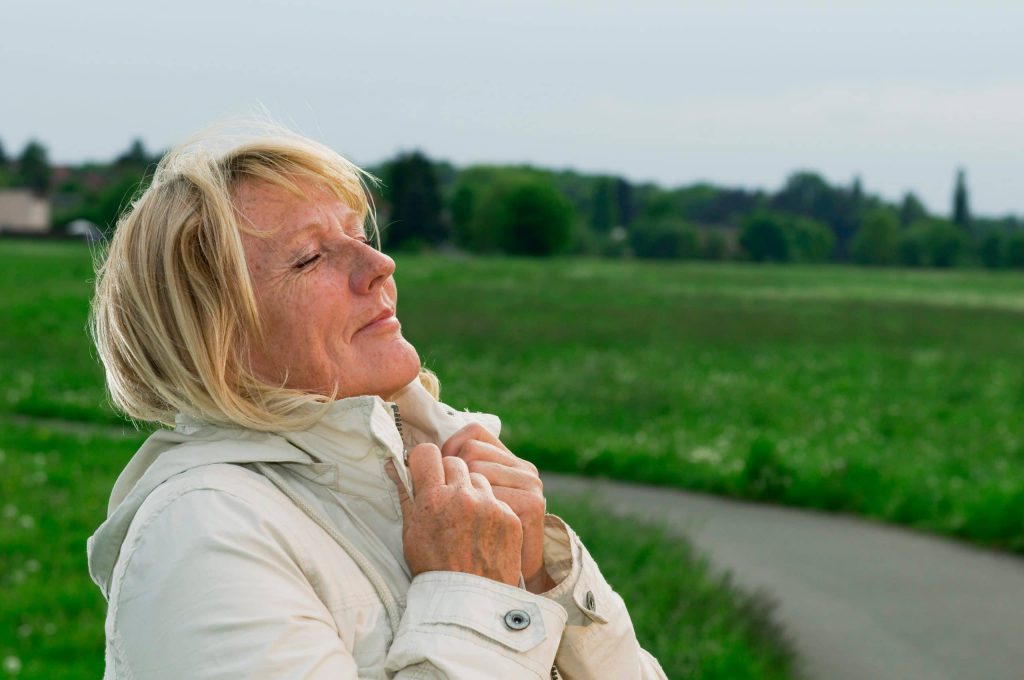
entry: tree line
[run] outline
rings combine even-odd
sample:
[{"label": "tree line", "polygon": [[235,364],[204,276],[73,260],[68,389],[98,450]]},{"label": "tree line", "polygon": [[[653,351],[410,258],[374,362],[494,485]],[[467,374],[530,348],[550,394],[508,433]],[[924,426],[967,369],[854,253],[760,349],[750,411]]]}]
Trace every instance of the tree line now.
[{"label": "tree line", "polygon": [[[988,219],[971,212],[966,172],[958,169],[953,183],[949,215],[930,214],[913,192],[894,203],[865,192],[858,177],[847,185],[834,185],[815,172],[795,171],[777,191],[737,189],[703,183],[668,189],[652,183],[633,183],[622,177],[550,170],[528,166],[474,166],[459,168],[412,150],[369,169],[382,181],[372,186],[384,246],[390,250],[451,250],[536,256],[575,254],[622,258],[729,260],[814,263],[843,262],[880,266],[1024,268],[1024,221],[1014,216]],[[0,186],[22,186],[51,197],[57,231],[75,219],[86,218],[108,231],[133,193],[143,186],[161,154],[148,152],[139,139],[110,162],[82,164],[53,170],[43,144],[30,141],[20,155],[9,159],[0,143]]]}]

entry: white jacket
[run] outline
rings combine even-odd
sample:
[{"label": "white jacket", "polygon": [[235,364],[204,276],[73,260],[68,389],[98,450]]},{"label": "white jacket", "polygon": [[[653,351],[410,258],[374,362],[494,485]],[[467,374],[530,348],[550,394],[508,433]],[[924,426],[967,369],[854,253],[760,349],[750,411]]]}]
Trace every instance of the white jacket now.
[{"label": "white jacket", "polygon": [[404,559],[399,496],[383,465],[393,459],[405,485],[410,485],[402,454],[425,440],[440,445],[465,424],[479,421],[497,436],[501,424],[495,416],[454,411],[429,396],[416,381],[389,402],[370,396],[338,400],[319,423],[305,431],[275,434],[211,426],[181,418],[175,430],[153,433],[122,472],[113,489],[107,519],[88,541],[89,571],[107,599],[105,678],[132,678],[419,679],[550,678],[558,671],[567,680],[598,678],[617,680],[665,678],[656,660],[639,647],[624,602],[610,587],[577,537],[559,518],[548,515],[545,528],[545,564],[557,587],[542,595],[462,572],[427,572],[412,578]]}]

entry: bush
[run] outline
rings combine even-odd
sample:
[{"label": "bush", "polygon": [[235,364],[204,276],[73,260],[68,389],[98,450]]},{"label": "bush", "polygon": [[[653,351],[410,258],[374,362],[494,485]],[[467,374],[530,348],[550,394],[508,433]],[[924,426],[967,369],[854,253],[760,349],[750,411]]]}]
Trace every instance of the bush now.
[{"label": "bush", "polygon": [[819,263],[828,261],[835,246],[835,237],[827,225],[818,221],[807,218],[794,217],[783,222],[784,229],[789,245],[790,256],[793,261],[807,263]]},{"label": "bush", "polygon": [[528,170],[507,170],[480,168],[468,172],[453,194],[452,207],[456,237],[460,245],[476,252],[501,252],[525,255],[548,255],[563,252],[569,247],[573,234],[575,216],[572,206],[543,174]]},{"label": "bush", "polygon": [[747,218],[743,223],[739,240],[741,246],[748,257],[756,262],[774,261],[779,262],[789,261],[790,256],[789,243],[783,221],[779,216],[768,213],[755,213]]},{"label": "bush", "polygon": [[928,266],[948,268],[962,263],[968,251],[968,237],[962,230],[946,220],[929,219],[913,224],[902,236],[899,243],[900,263],[910,266]]},{"label": "bush", "polygon": [[750,215],[741,226],[740,245],[748,257],[757,262],[771,261],[780,262],[792,261],[809,263],[828,261],[835,245],[835,238],[829,227],[818,221],[812,219],[774,213],[761,212]]},{"label": "bush", "polygon": [[671,219],[637,221],[633,224],[630,233],[630,242],[636,255],[641,258],[658,259],[695,259],[699,253],[699,239],[696,229],[682,220]]},{"label": "bush", "polygon": [[1006,263],[1008,267],[1015,268],[1024,268],[1024,233],[1018,232],[1014,232],[1008,237],[1006,245]]},{"label": "bush", "polygon": [[999,231],[994,230],[985,235],[982,239],[978,248],[978,254],[984,266],[990,269],[1000,268],[1005,266],[1007,257],[1007,240],[1005,234]]},{"label": "bush", "polygon": [[701,244],[700,258],[712,261],[724,260],[728,254],[728,245],[726,239],[722,233],[714,229],[707,229],[704,233],[704,237]]},{"label": "bush", "polygon": [[868,215],[858,230],[852,242],[852,253],[854,261],[860,264],[871,265],[890,265],[896,262],[899,254],[899,225],[895,216],[887,210],[877,210]]}]

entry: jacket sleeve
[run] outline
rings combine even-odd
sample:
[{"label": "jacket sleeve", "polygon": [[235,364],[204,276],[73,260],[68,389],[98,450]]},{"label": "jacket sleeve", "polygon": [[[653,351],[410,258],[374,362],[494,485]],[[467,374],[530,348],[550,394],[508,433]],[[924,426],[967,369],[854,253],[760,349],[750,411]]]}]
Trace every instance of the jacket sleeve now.
[{"label": "jacket sleeve", "polygon": [[564,680],[593,680],[601,678],[615,678],[619,680],[666,680],[666,676],[655,658],[639,646],[628,611],[622,599],[605,580],[597,565],[576,534],[557,516],[547,515],[545,521],[545,566],[557,586],[543,595],[565,607],[568,618],[554,662]]},{"label": "jacket sleeve", "polygon": [[[290,524],[278,521],[264,502],[220,489],[193,489],[162,498],[141,515],[123,548],[107,615],[107,678],[198,679],[350,680],[385,677],[383,668],[359,669],[336,624],[301,565],[309,563],[302,542],[289,533]],[[438,572],[419,575],[413,582],[399,630],[385,661],[388,677],[397,680],[459,679],[472,680],[497,677],[548,678],[566,616],[561,607],[548,599],[470,575]]]},{"label": "jacket sleeve", "polygon": [[428,572],[415,576],[408,594],[408,604],[395,640],[388,653],[387,671],[400,674],[402,669],[419,668],[423,674],[412,677],[433,680],[492,680],[496,678],[527,678],[541,680],[549,679],[566,618],[564,609],[550,599],[482,577],[457,572]]}]

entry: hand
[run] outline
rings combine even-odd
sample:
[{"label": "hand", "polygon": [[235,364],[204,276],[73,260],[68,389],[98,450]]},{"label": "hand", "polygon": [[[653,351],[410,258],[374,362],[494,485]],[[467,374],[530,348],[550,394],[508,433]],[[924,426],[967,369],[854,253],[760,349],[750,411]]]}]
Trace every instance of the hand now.
[{"label": "hand", "polygon": [[511,585],[518,585],[521,571],[522,530],[519,519],[507,505],[496,498],[488,481],[483,475],[471,473],[462,459],[451,457],[442,459],[441,451],[434,444],[420,444],[409,452],[409,467],[413,483],[414,499],[410,499],[405,488],[399,481],[390,461],[388,472],[398,488],[403,519],[403,545],[405,558],[413,575],[430,571],[452,571],[475,574]]},{"label": "hand", "polygon": [[509,506],[519,519],[522,526],[522,574],[528,590],[535,593],[545,592],[556,585],[545,570],[543,557],[545,501],[542,482],[534,465],[515,456],[500,440],[479,424],[471,424],[462,428],[448,439],[440,449],[445,461],[453,457],[465,462],[471,474],[480,474],[490,482],[495,497]]}]

